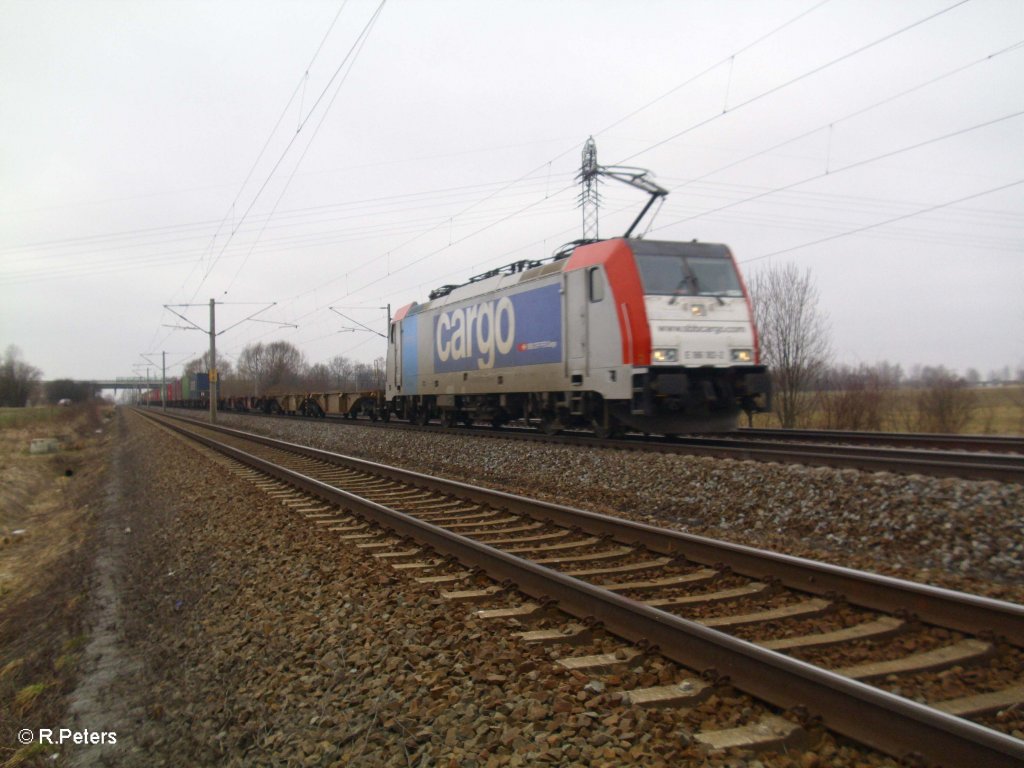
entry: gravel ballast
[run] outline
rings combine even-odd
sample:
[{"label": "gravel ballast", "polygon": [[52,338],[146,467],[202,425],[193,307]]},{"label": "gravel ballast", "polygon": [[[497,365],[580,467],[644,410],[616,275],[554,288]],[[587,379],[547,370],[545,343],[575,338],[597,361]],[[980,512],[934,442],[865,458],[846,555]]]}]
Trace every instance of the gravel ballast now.
[{"label": "gravel ballast", "polygon": [[[319,527],[230,471],[222,461],[131,415],[125,415],[112,480],[120,485],[115,507],[103,513],[122,530],[113,579],[120,592],[121,622],[114,628],[123,671],[104,693],[118,712],[119,744],[77,764],[156,765],[406,766],[661,765],[759,766],[892,765],[892,760],[839,742],[812,726],[801,744],[782,754],[713,749],[698,741],[699,732],[752,722],[769,713],[764,706],[724,687],[693,709],[645,709],[622,702],[620,690],[693,674],[655,657],[640,657],[610,677],[568,671],[556,664],[565,648],[529,646],[515,639],[507,624],[476,620],[473,605],[452,602]],[[595,647],[614,648],[618,641],[601,635]],[[77,727],[103,730],[107,723],[78,722]]]},{"label": "gravel ballast", "polygon": [[591,449],[466,435],[260,418],[219,414],[222,424],[332,451],[707,536],[1012,601],[1024,603],[1024,485],[878,473],[595,448]]}]

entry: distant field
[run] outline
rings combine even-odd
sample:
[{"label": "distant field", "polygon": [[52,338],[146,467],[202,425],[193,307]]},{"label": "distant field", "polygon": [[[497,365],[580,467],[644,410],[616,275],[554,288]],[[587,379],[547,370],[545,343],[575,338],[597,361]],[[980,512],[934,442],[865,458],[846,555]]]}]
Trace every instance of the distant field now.
[{"label": "distant field", "polygon": [[[1024,435],[1024,387],[1014,386],[1009,387],[975,388],[970,390],[975,399],[970,418],[962,432],[963,434]],[[919,390],[901,389],[886,393],[887,403],[885,411],[886,415],[882,427],[883,431],[904,432],[915,431],[913,427],[914,402]],[[812,408],[803,422],[797,428],[819,429],[826,428],[827,424],[824,414],[819,408]],[[780,424],[775,414],[760,414],[754,417],[754,427],[777,428]],[[813,399],[817,395],[808,395]]]},{"label": "distant field", "polygon": [[0,408],[0,429],[13,428],[18,428],[50,421],[60,421],[66,419],[69,415],[69,409],[56,406],[41,406],[37,407],[17,408]]},{"label": "distant field", "polygon": [[981,388],[973,390],[979,399],[979,405],[966,431],[990,434],[1024,434],[1024,387],[1004,387],[1002,388]]}]

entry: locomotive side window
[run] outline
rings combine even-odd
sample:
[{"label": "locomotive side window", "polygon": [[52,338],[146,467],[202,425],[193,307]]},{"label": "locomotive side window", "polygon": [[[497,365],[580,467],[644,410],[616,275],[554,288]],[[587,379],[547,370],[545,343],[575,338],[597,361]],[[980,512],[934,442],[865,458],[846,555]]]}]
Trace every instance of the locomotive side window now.
[{"label": "locomotive side window", "polygon": [[591,302],[599,302],[603,300],[604,296],[604,283],[598,267],[591,267],[588,271],[588,280],[589,298]]}]

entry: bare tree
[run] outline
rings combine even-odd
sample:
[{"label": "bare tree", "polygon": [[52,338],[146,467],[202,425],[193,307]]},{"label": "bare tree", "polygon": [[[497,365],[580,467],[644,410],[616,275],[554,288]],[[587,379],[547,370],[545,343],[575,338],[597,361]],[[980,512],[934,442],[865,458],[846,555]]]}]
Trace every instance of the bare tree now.
[{"label": "bare tree", "polygon": [[41,370],[23,361],[21,350],[15,345],[8,346],[0,363],[0,406],[9,407],[25,407],[42,376]]},{"label": "bare tree", "polygon": [[385,379],[384,366],[384,357],[378,358],[371,363],[354,362],[343,356],[339,355],[334,357],[326,363],[317,363],[305,370],[303,381],[308,391],[327,391],[336,390],[346,392],[351,392],[383,388]]},{"label": "bare tree", "polygon": [[353,377],[355,389],[360,390],[369,390],[375,388],[375,377],[373,367],[365,363],[359,362],[354,365]]},{"label": "bare tree", "polygon": [[830,357],[829,329],[826,316],[818,307],[819,295],[809,270],[801,271],[792,263],[779,266],[772,265],[755,274],[749,286],[760,336],[762,356],[771,373],[773,382],[773,397],[778,417],[783,427],[794,427],[813,405],[805,394],[814,384]]},{"label": "bare tree", "polygon": [[316,363],[308,368],[304,375],[305,388],[311,392],[320,392],[327,391],[333,388],[332,375],[329,367],[323,363]]},{"label": "bare tree", "polygon": [[341,355],[337,355],[327,362],[327,366],[331,373],[331,385],[336,388],[343,391],[355,389],[354,384],[354,369],[351,361]]},{"label": "bare tree", "polygon": [[[188,362],[184,366],[184,375],[190,378],[197,373],[207,373],[209,370],[209,352],[207,351],[200,356]],[[218,354],[217,368],[219,379],[226,379],[233,375],[234,371],[230,361]]]},{"label": "bare tree", "polygon": [[942,366],[936,368],[925,368],[924,388],[917,391],[915,401],[916,430],[922,432],[959,433],[969,424],[978,404],[978,397],[969,387],[966,381]]},{"label": "bare tree", "polygon": [[253,382],[255,395],[264,394],[276,389],[294,388],[299,384],[306,367],[304,356],[294,345],[284,341],[279,341],[268,344],[258,343],[246,346],[238,358],[237,364],[240,375]]}]

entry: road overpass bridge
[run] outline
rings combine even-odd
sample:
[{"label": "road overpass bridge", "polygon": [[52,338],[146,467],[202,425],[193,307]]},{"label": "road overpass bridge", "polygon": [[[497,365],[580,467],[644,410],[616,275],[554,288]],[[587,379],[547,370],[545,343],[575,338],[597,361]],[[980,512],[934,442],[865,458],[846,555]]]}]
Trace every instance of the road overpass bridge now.
[{"label": "road overpass bridge", "polygon": [[[90,379],[75,379],[71,380],[75,385],[87,386],[95,390],[140,390],[159,389],[161,385],[161,380],[142,377],[118,377],[114,378]],[[60,381],[67,381],[65,378]]]}]

